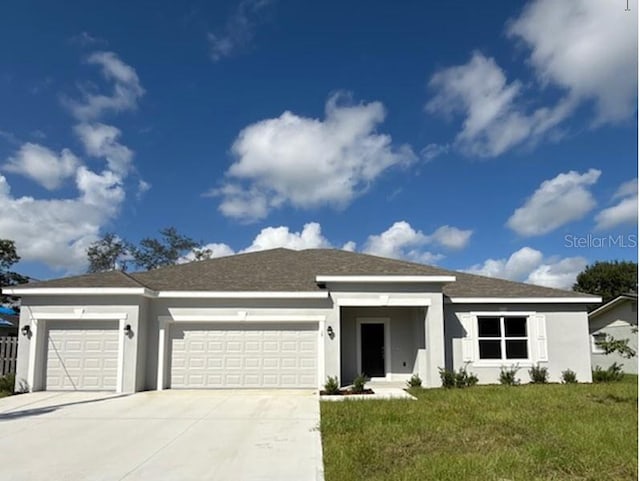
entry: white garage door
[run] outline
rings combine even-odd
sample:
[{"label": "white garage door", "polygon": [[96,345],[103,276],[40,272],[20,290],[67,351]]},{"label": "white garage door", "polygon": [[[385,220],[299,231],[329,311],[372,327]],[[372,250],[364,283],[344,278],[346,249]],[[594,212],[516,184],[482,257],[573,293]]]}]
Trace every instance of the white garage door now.
[{"label": "white garage door", "polygon": [[317,357],[318,323],[229,323],[202,325],[174,325],[171,330],[171,387],[176,388],[317,388]]},{"label": "white garage door", "polygon": [[48,330],[46,368],[46,390],[115,390],[117,381],[118,337],[118,323],[114,321],[94,321],[81,323],[71,321],[67,322],[51,322]]}]

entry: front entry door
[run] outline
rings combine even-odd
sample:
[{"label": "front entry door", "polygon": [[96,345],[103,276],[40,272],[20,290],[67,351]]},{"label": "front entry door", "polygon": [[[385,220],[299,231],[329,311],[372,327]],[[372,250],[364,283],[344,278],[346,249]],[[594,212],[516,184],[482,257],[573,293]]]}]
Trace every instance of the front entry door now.
[{"label": "front entry door", "polygon": [[384,350],[385,342],[385,324],[381,323],[363,323],[361,326],[361,362],[362,372],[368,377],[385,377],[385,354]]}]

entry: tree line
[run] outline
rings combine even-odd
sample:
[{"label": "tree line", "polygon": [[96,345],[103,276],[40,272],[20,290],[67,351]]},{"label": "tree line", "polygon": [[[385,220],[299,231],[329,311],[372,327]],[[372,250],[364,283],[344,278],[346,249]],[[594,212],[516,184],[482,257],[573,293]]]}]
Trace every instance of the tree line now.
[{"label": "tree line", "polygon": [[89,246],[87,250],[88,272],[93,273],[114,270],[126,271],[132,266],[140,270],[151,270],[170,265],[174,265],[183,260],[190,260],[197,261],[211,258],[211,250],[201,247],[202,243],[180,233],[173,226],[159,230],[159,238],[145,237],[136,245],[127,241],[113,233],[107,233]]}]

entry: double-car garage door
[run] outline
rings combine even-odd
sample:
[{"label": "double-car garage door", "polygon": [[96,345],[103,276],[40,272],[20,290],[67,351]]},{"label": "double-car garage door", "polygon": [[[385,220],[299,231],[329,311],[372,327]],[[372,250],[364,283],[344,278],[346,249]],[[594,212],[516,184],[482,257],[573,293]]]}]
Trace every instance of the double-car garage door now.
[{"label": "double-car garage door", "polygon": [[318,328],[317,323],[264,322],[260,323],[242,323],[176,324],[171,328],[170,347],[170,387],[175,388],[315,388],[317,384],[317,358]]},{"label": "double-car garage door", "polygon": [[[170,328],[168,363],[170,387],[192,389],[201,388],[317,388],[318,348],[318,323],[266,322],[244,323],[174,323]],[[100,390],[115,391],[117,387],[119,334],[117,321],[50,321],[47,326],[45,380],[46,390]]]}]

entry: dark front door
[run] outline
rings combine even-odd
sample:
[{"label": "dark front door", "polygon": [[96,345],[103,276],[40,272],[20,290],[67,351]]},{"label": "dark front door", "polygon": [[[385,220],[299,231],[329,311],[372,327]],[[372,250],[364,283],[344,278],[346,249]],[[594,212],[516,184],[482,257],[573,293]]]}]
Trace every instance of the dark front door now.
[{"label": "dark front door", "polygon": [[384,377],[386,374],[385,370],[384,333],[384,329],[385,325],[381,323],[371,324],[363,324],[361,326],[361,365],[363,373],[369,377]]}]

